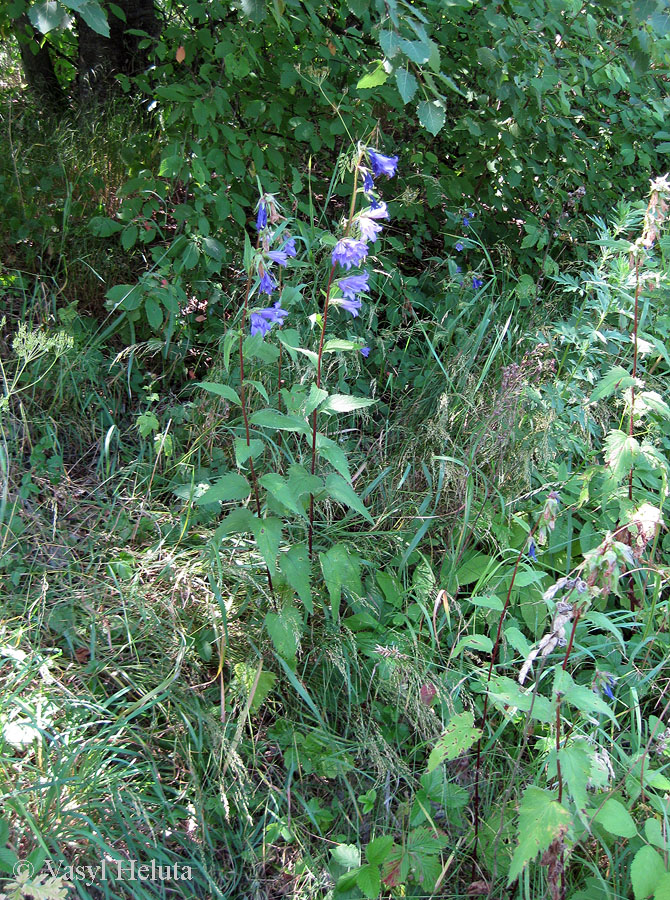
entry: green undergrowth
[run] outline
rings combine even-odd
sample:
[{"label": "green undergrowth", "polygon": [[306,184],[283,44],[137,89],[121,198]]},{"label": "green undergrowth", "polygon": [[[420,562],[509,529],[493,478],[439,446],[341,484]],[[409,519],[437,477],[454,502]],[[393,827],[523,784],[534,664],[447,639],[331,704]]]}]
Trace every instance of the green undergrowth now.
[{"label": "green undergrowth", "polygon": [[[324,379],[377,404],[330,420],[329,436],[346,453],[357,502],[318,494],[315,561],[294,555],[296,573],[281,564],[308,539],[306,502],[284,506],[269,488],[262,498],[262,522],[282,516],[277,567],[257,531],[222,527],[240,505],[231,495],[207,503],[206,493],[246,469],[231,449],[243,426],[230,391],[235,378],[223,334],[201,344],[201,370],[154,337],[125,347],[94,318],[70,303],[66,277],[7,268],[0,289],[7,300],[2,343],[0,711],[0,871],[9,878],[15,861],[96,866],[103,859],[180,867],[189,878],[129,883],[120,877],[76,883],[80,897],[372,898],[488,896],[661,899],[667,886],[667,767],[668,537],[663,522],[668,480],[668,252],[664,211],[649,219],[668,199],[658,188],[651,201],[624,205],[594,225],[591,263],[548,278],[522,280],[469,237],[482,285],[473,290],[446,261],[438,279],[417,279],[411,301],[370,308],[381,324],[369,357],[333,357]],[[309,447],[288,429],[281,442],[266,418],[257,427],[266,473],[309,465]],[[295,386],[314,380],[309,356],[287,352],[282,377]],[[272,393],[274,382],[260,360],[245,375]]]}]

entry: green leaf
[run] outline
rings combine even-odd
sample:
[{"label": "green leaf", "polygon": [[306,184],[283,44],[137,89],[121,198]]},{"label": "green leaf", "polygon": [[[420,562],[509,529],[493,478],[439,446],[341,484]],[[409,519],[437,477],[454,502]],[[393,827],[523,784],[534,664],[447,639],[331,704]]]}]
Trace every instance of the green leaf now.
[{"label": "green leaf", "polygon": [[350,412],[359,409],[365,408],[378,402],[373,399],[360,398],[347,395],[334,394],[327,397],[320,407],[320,412],[335,413]]},{"label": "green leaf", "polygon": [[361,854],[359,848],[352,844],[341,844],[329,850],[335,862],[347,869],[358,867],[361,861]]},{"label": "green leaf", "polygon": [[299,544],[291,547],[286,553],[282,553],[279,558],[279,567],[289,585],[295,590],[308,612],[313,613],[313,604],[311,592],[311,565],[306,544]]},{"label": "green leaf", "polygon": [[287,415],[279,412],[276,410],[268,408],[268,409],[258,411],[250,417],[250,422],[254,425],[305,434],[309,434],[310,430],[306,421],[296,416]]},{"label": "green leaf", "polygon": [[392,31],[381,31],[379,34],[379,42],[382,50],[387,58],[391,59],[399,52],[399,40],[397,34]]},{"label": "green leaf", "polygon": [[270,517],[263,519],[255,519],[253,531],[258,548],[266,563],[271,572],[274,571],[277,556],[281,539],[282,527],[282,522],[278,519]]},{"label": "green leaf", "polygon": [[418,87],[418,82],[414,75],[405,68],[400,68],[395,71],[395,76],[398,89],[404,104],[409,103],[413,98]]},{"label": "green leaf", "polygon": [[105,12],[95,0],[90,0],[78,6],[77,11],[81,16],[90,29],[106,38],[110,38],[110,31]]},{"label": "green leaf", "polygon": [[302,616],[298,610],[291,606],[286,606],[278,614],[270,612],[266,615],[265,626],[276,650],[279,655],[288,660],[293,660],[297,652],[303,628]]},{"label": "green leaf", "polygon": [[613,429],[606,437],[604,442],[605,454],[605,461],[610,468],[615,479],[620,479],[630,471],[640,451],[639,445],[636,439],[617,429]]},{"label": "green leaf", "polygon": [[548,848],[553,842],[569,832],[572,824],[572,817],[569,811],[555,800],[552,793],[535,786],[529,786],[524,793],[519,812],[519,828],[518,833],[519,843],[512,858],[508,878],[508,885],[518,878],[526,864]]},{"label": "green leaf", "polygon": [[[670,900],[670,873],[665,872],[657,882],[654,893],[654,900]],[[670,151],[670,144],[668,144],[668,148]]]},{"label": "green leaf", "polygon": [[322,434],[317,433],[316,447],[318,455],[326,459],[347,481],[351,480],[347,457],[342,448],[333,441]]},{"label": "green leaf", "polygon": [[357,874],[356,883],[365,896],[371,900],[376,900],[379,896],[381,888],[381,877],[380,870],[378,865],[367,864],[361,867]]},{"label": "green leaf", "polygon": [[591,716],[595,717],[599,713],[607,716],[617,725],[616,717],[606,702],[588,687],[576,684],[569,673],[560,665],[556,665],[553,689],[554,695],[560,693],[565,701]]},{"label": "green leaf", "polygon": [[369,863],[376,865],[381,865],[385,860],[390,850],[393,845],[394,839],[392,835],[384,835],[371,840],[365,849],[365,856]]},{"label": "green leaf", "polygon": [[[587,808],[587,785],[589,781],[594,754],[594,748],[584,740],[579,739],[560,749],[559,757],[562,776],[565,782],[568,795],[573,799],[580,815]],[[552,774],[555,773],[555,762],[556,756],[554,751],[553,759],[554,766],[551,770]]]},{"label": "green leaf", "polygon": [[532,691],[527,693],[522,691],[517,682],[505,676],[498,676],[492,678],[489,684],[489,696],[496,706],[509,713],[509,707],[516,708],[524,712],[531,712],[532,718],[547,723],[555,722],[555,713],[552,705],[547,698],[539,694],[535,694],[534,701]]},{"label": "green leaf", "polygon": [[634,837],[637,833],[637,829],[634,821],[627,809],[621,802],[613,798],[609,798],[595,816],[594,821],[601,825],[611,834],[619,837],[630,838]]},{"label": "green leaf", "polygon": [[488,636],[479,634],[472,634],[464,637],[458,642],[452,652],[454,658],[458,656],[463,649],[470,648],[481,652],[488,653],[492,652],[493,642]]},{"label": "green leaf", "polygon": [[56,0],[46,0],[46,2],[34,4],[28,11],[28,15],[34,27],[44,35],[56,29],[65,29],[71,26],[73,19]]},{"label": "green leaf", "polygon": [[267,473],[259,479],[263,487],[282,504],[292,512],[306,519],[307,517],[305,511],[298,501],[298,497],[294,493],[287,480],[277,473]]},{"label": "green leaf", "polygon": [[427,771],[432,772],[446,760],[453,760],[469,749],[478,740],[482,733],[481,729],[474,727],[474,716],[472,712],[466,711],[455,715],[451,718],[444,733],[440,738],[430,754],[427,766]]},{"label": "green leaf", "polygon": [[241,0],[241,8],[245,15],[251,19],[255,24],[259,24],[265,20],[267,13],[265,0]]},{"label": "green leaf", "polygon": [[196,503],[200,505],[218,502],[240,501],[247,498],[250,492],[250,488],[246,478],[237,473],[230,473],[225,475],[212,485],[197,499]]},{"label": "green leaf", "polygon": [[263,452],[265,445],[261,439],[250,439],[248,446],[245,438],[235,438],[234,444],[236,460],[236,464],[241,467],[250,459],[255,459]]},{"label": "green leaf", "polygon": [[634,896],[635,900],[644,900],[652,895],[667,874],[663,860],[660,854],[650,846],[645,845],[636,852],[631,865],[630,873]]},{"label": "green leaf", "polygon": [[442,105],[437,101],[421,101],[417,107],[418,117],[421,124],[428,132],[434,136],[438,134],[445,124],[446,118],[446,114]]},{"label": "green leaf", "polygon": [[369,89],[384,84],[388,78],[388,74],[385,69],[383,61],[378,61],[374,69],[360,78],[356,85],[357,89]]},{"label": "green leaf", "polygon": [[89,229],[93,235],[101,237],[108,237],[115,233],[121,231],[123,227],[120,223],[106,217],[96,216],[89,219]]},{"label": "green leaf", "polygon": [[374,525],[374,520],[360,498],[355,492],[352,486],[340,475],[334,474],[329,474],[325,480],[325,488],[327,493],[335,500],[347,506],[364,517],[368,521]]},{"label": "green leaf", "polygon": [[321,403],[328,397],[328,392],[322,389],[317,387],[315,383],[312,383],[308,397],[306,402],[304,411],[306,416],[310,416],[313,411],[318,408]]},{"label": "green leaf", "polygon": [[233,533],[245,533],[252,532],[258,519],[250,510],[244,507],[240,507],[232,511],[222,522],[216,530],[214,536],[215,543],[222,540],[227,535]]},{"label": "green leaf", "polygon": [[154,331],[158,331],[161,327],[163,323],[163,314],[159,305],[153,297],[148,296],[145,301],[145,313],[149,324]]},{"label": "green leaf", "polygon": [[323,576],[329,593],[334,619],[338,618],[341,599],[342,589],[346,588],[348,592],[356,596],[362,596],[362,588],[360,576],[360,559],[350,552],[346,544],[338,543],[324,553],[319,554]]},{"label": "green leaf", "polygon": [[431,45],[426,41],[412,41],[404,39],[399,39],[399,45],[401,50],[411,61],[418,65],[423,65],[429,61],[431,54]]},{"label": "green leaf", "polygon": [[626,370],[619,366],[615,366],[606,373],[601,379],[591,395],[590,401],[596,401],[611,396],[618,389],[622,390],[633,385],[637,381]]}]

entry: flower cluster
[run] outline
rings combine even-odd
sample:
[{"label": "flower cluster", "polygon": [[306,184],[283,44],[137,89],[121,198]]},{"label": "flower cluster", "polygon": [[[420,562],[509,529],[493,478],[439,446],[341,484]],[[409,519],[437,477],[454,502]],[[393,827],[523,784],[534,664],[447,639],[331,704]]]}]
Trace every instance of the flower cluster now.
[{"label": "flower cluster", "polygon": [[[383,175],[392,178],[395,174],[398,162],[398,156],[388,157],[368,147],[366,151],[368,166],[361,160],[358,171],[363,175],[363,193],[370,205],[358,213],[352,224],[358,234],[357,238],[345,236],[338,241],[332,252],[332,266],[338,265],[349,271],[352,267],[359,266],[368,255],[368,244],[376,242],[383,227],[378,220],[390,218],[386,204],[378,198],[375,188],[374,178]],[[364,272],[348,276],[335,281],[343,296],[332,298],[332,302],[355,317],[359,314],[362,305],[358,295],[368,291],[369,272]],[[361,351],[365,357],[369,352],[369,348],[363,348]]]},{"label": "flower cluster", "polygon": [[[274,195],[264,194],[258,203],[257,210],[256,228],[259,234],[259,249],[257,260],[259,279],[258,290],[260,294],[271,296],[278,286],[278,281],[271,272],[272,266],[286,267],[289,258],[297,255],[295,239],[285,235],[282,243],[277,249],[269,249],[277,234],[269,227],[282,221],[283,217],[280,213]],[[252,335],[259,334],[265,336],[271,329],[274,324],[280,325],[288,312],[282,309],[279,300],[273,307],[252,313],[250,317],[250,330]]]}]

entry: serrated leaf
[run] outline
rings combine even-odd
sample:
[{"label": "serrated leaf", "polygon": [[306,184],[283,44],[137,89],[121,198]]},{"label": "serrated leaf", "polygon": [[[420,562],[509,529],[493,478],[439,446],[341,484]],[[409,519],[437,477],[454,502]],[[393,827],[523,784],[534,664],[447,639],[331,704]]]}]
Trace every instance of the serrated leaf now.
[{"label": "serrated leaf", "polygon": [[73,19],[56,0],[47,0],[45,2],[32,5],[28,11],[28,16],[37,30],[44,34],[57,29],[65,29],[71,26]]},{"label": "serrated leaf", "polygon": [[508,885],[518,878],[525,866],[539,854],[544,852],[556,840],[571,830],[572,817],[569,811],[555,800],[552,793],[535,786],[529,786],[524,793],[519,812],[518,845],[513,855],[508,876]]},{"label": "serrated leaf", "polygon": [[384,835],[374,839],[368,843],[365,849],[365,856],[369,863],[380,865],[385,859],[393,844],[394,839],[392,835]]},{"label": "serrated leaf", "polygon": [[387,58],[391,59],[399,52],[399,40],[397,34],[392,31],[381,31],[379,35],[379,42],[382,50]]},{"label": "serrated leaf", "polygon": [[615,479],[620,479],[630,471],[640,450],[638,442],[635,438],[617,429],[613,429],[606,437],[604,442],[605,460]]},{"label": "serrated leaf", "polygon": [[358,867],[361,861],[361,854],[359,848],[352,844],[341,844],[329,850],[334,860],[340,865],[347,869]]},{"label": "serrated leaf", "polygon": [[400,68],[395,71],[395,76],[398,89],[404,104],[409,103],[413,98],[418,87],[418,82],[414,75],[405,68]]},{"label": "serrated leaf", "polygon": [[267,13],[265,0],[240,0],[241,8],[245,15],[251,19],[255,24],[259,24],[265,20]]},{"label": "serrated leaf", "polygon": [[225,475],[208,488],[209,489],[197,499],[196,503],[200,505],[218,502],[222,502],[239,501],[247,498],[250,492],[250,488],[246,478],[237,473],[230,473]]},{"label": "serrated leaf", "polygon": [[287,480],[277,473],[267,473],[259,479],[262,486],[274,497],[289,510],[306,519],[306,512],[302,507]]},{"label": "serrated leaf", "polygon": [[356,882],[358,887],[369,900],[377,900],[381,887],[381,876],[379,866],[368,864],[361,867],[357,874]]},{"label": "serrated leaf", "polygon": [[279,557],[279,567],[289,585],[293,588],[309,613],[313,613],[313,605],[311,593],[311,563],[306,545],[299,544],[293,546]]},{"label": "serrated leaf", "polygon": [[661,855],[649,845],[641,847],[636,853],[631,864],[630,874],[635,900],[645,900],[653,894],[667,873]]},{"label": "serrated leaf", "polygon": [[446,119],[446,113],[442,105],[437,101],[422,101],[417,108],[418,117],[421,124],[431,135],[436,136],[444,126]]},{"label": "serrated leaf", "polygon": [[596,401],[610,396],[617,390],[622,390],[634,384],[636,380],[624,369],[620,366],[616,366],[611,369],[602,377],[591,395],[591,401]]},{"label": "serrated leaf", "polygon": [[328,392],[321,388],[318,388],[315,383],[312,383],[309,395],[306,402],[304,410],[306,416],[310,416],[313,411],[318,408],[321,403],[328,397]]},{"label": "serrated leaf", "polygon": [[584,712],[588,715],[594,716],[599,713],[608,716],[614,724],[618,724],[615,715],[604,700],[588,687],[576,684],[569,673],[557,664],[555,671],[553,690],[554,695],[560,693],[564,701]]},{"label": "serrated leaf", "polygon": [[[654,900],[670,900],[670,873],[665,872],[658,881],[654,893]],[[668,144],[668,148],[670,151],[670,144]]]},{"label": "serrated leaf", "polygon": [[157,303],[155,299],[149,296],[145,301],[145,315],[146,313],[148,323],[154,331],[158,331],[161,327],[163,323],[163,314],[159,304]]},{"label": "serrated leaf", "polygon": [[324,553],[319,553],[319,558],[323,575],[329,594],[334,619],[338,619],[343,587],[354,596],[359,596],[363,593],[360,577],[360,559],[354,554],[349,552],[347,545],[338,543]]},{"label": "serrated leaf", "polygon": [[360,498],[356,493],[351,485],[340,475],[334,474],[329,474],[325,480],[325,490],[334,500],[347,506],[364,517],[368,521],[374,525],[374,520]]},{"label": "serrated leaf", "polygon": [[296,416],[287,415],[279,412],[273,409],[266,409],[255,412],[250,418],[250,422],[255,425],[304,434],[308,434],[310,430],[306,421]]},{"label": "serrated leaf", "polygon": [[236,533],[246,533],[253,532],[257,518],[250,510],[244,507],[240,507],[232,511],[222,522],[215,531],[214,538],[215,542],[223,539],[226,535]]},{"label": "serrated leaf", "polygon": [[269,612],[265,619],[265,626],[277,653],[285,659],[290,660],[295,658],[302,633],[302,617],[298,610],[291,606],[286,606],[278,613]]},{"label": "serrated leaf", "polygon": [[[562,776],[566,786],[568,795],[573,799],[579,813],[583,813],[587,806],[587,785],[590,778],[594,751],[593,747],[583,740],[577,740],[561,749],[559,755]],[[551,768],[552,775],[555,770]],[[554,763],[556,757],[554,752]]]},{"label": "serrated leaf", "polygon": [[633,837],[637,834],[637,830],[634,820],[624,805],[613,797],[607,800],[594,818],[594,821],[601,825],[611,834],[620,837],[629,838]]},{"label": "serrated leaf", "polygon": [[316,444],[318,455],[326,459],[340,475],[348,481],[351,481],[351,477],[346,454],[336,443],[322,434],[318,433]]},{"label": "serrated leaf", "polygon": [[329,413],[339,413],[350,412],[359,409],[365,408],[375,404],[377,401],[373,399],[355,397],[348,395],[334,394],[327,397],[320,407],[319,411]]},{"label": "serrated leaf", "polygon": [[235,438],[234,444],[236,460],[236,464],[241,467],[250,459],[256,459],[263,452],[265,445],[261,439],[250,439],[248,446],[245,438]]},{"label": "serrated leaf", "polygon": [[496,706],[503,709],[511,707],[516,708],[522,711],[531,713],[532,717],[546,723],[551,723],[555,721],[555,715],[553,707],[547,698],[539,694],[535,694],[534,701],[532,692],[524,693],[516,682],[505,676],[499,676],[491,679],[489,686],[489,696]]},{"label": "serrated leaf", "polygon": [[476,651],[487,653],[492,651],[493,644],[492,640],[488,636],[479,634],[472,634],[464,637],[457,643],[452,652],[452,656],[455,658],[466,648],[470,648]]},{"label": "serrated leaf", "polygon": [[110,38],[110,31],[105,12],[101,7],[99,3],[94,0],[90,0],[78,6],[77,11],[88,27],[105,38]]},{"label": "serrated leaf", "polygon": [[388,78],[388,74],[385,69],[383,61],[378,61],[374,69],[360,78],[356,85],[357,89],[369,89],[384,84]]},{"label": "serrated leaf", "polygon": [[253,533],[259,550],[264,559],[267,566],[270,571],[274,571],[277,556],[281,539],[282,527],[282,522],[278,519],[270,517],[263,519],[254,519]]},{"label": "serrated leaf", "polygon": [[430,44],[426,41],[412,41],[404,39],[399,39],[399,45],[401,50],[411,61],[418,65],[423,65],[429,61],[431,53],[431,49]]},{"label": "serrated leaf", "polygon": [[474,727],[474,714],[468,710],[453,716],[450,720],[445,731],[431,752],[428,760],[427,769],[429,773],[433,771],[446,760],[454,760],[472,746],[482,734],[481,729]]}]

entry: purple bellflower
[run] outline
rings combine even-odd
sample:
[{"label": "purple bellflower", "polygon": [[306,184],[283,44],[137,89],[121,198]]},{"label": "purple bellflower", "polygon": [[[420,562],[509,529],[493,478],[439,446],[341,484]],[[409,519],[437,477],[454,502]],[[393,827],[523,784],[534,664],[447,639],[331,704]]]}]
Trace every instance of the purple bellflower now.
[{"label": "purple bellflower", "polygon": [[268,251],[267,256],[269,259],[283,267],[287,266],[288,257],[288,253],[284,250],[276,250],[274,251]]},{"label": "purple bellflower", "polygon": [[364,272],[359,275],[354,275],[339,279],[337,283],[344,297],[351,300],[355,300],[358,293],[367,292],[368,288],[369,272]]},{"label": "purple bellflower", "polygon": [[362,303],[360,299],[354,298],[349,299],[342,297],[344,298],[334,298],[331,302],[349,312],[353,317],[357,317],[362,307]]},{"label": "purple bellflower", "polygon": [[454,248],[457,252],[461,252],[464,248],[463,242],[459,241],[455,244]]},{"label": "purple bellflower", "polygon": [[373,220],[389,217],[387,207],[384,202],[380,202],[370,209],[363,212],[358,216],[357,220],[361,238],[366,241],[375,242],[379,233],[381,232],[382,226]]},{"label": "purple bellflower", "polygon": [[336,245],[332,253],[332,260],[333,264],[338,263],[348,270],[353,266],[358,265],[367,255],[368,251],[366,243],[361,240],[356,240],[348,238],[342,238]]},{"label": "purple bellflower", "polygon": [[360,347],[360,352],[364,358],[368,357],[371,351],[369,347],[365,346],[361,348]]},{"label": "purple bellflower", "polygon": [[483,286],[483,280],[475,276],[473,276],[472,283],[473,290],[477,291],[478,290]]},{"label": "purple bellflower", "polygon": [[271,307],[251,314],[250,319],[250,331],[252,336],[259,333],[264,336],[269,333],[273,325],[277,324],[281,326],[284,317],[288,315],[288,311],[281,308],[280,300]]},{"label": "purple bellflower", "polygon": [[363,192],[367,195],[371,194],[374,189],[374,182],[372,176],[370,172],[366,172],[364,177],[363,186]]},{"label": "purple bellflower", "polygon": [[368,153],[373,173],[375,177],[384,174],[390,177],[394,177],[398,162],[398,156],[388,157],[368,148]]},{"label": "purple bellflower", "polygon": [[281,250],[289,257],[295,257],[297,254],[295,239],[291,237],[286,240]]},{"label": "purple bellflower", "polygon": [[257,215],[256,228],[259,232],[264,229],[267,225],[267,211],[264,199],[261,199],[258,206],[258,211]]},{"label": "purple bellflower", "polygon": [[271,295],[276,286],[276,282],[267,270],[263,270],[260,280],[259,291],[266,294]]}]

